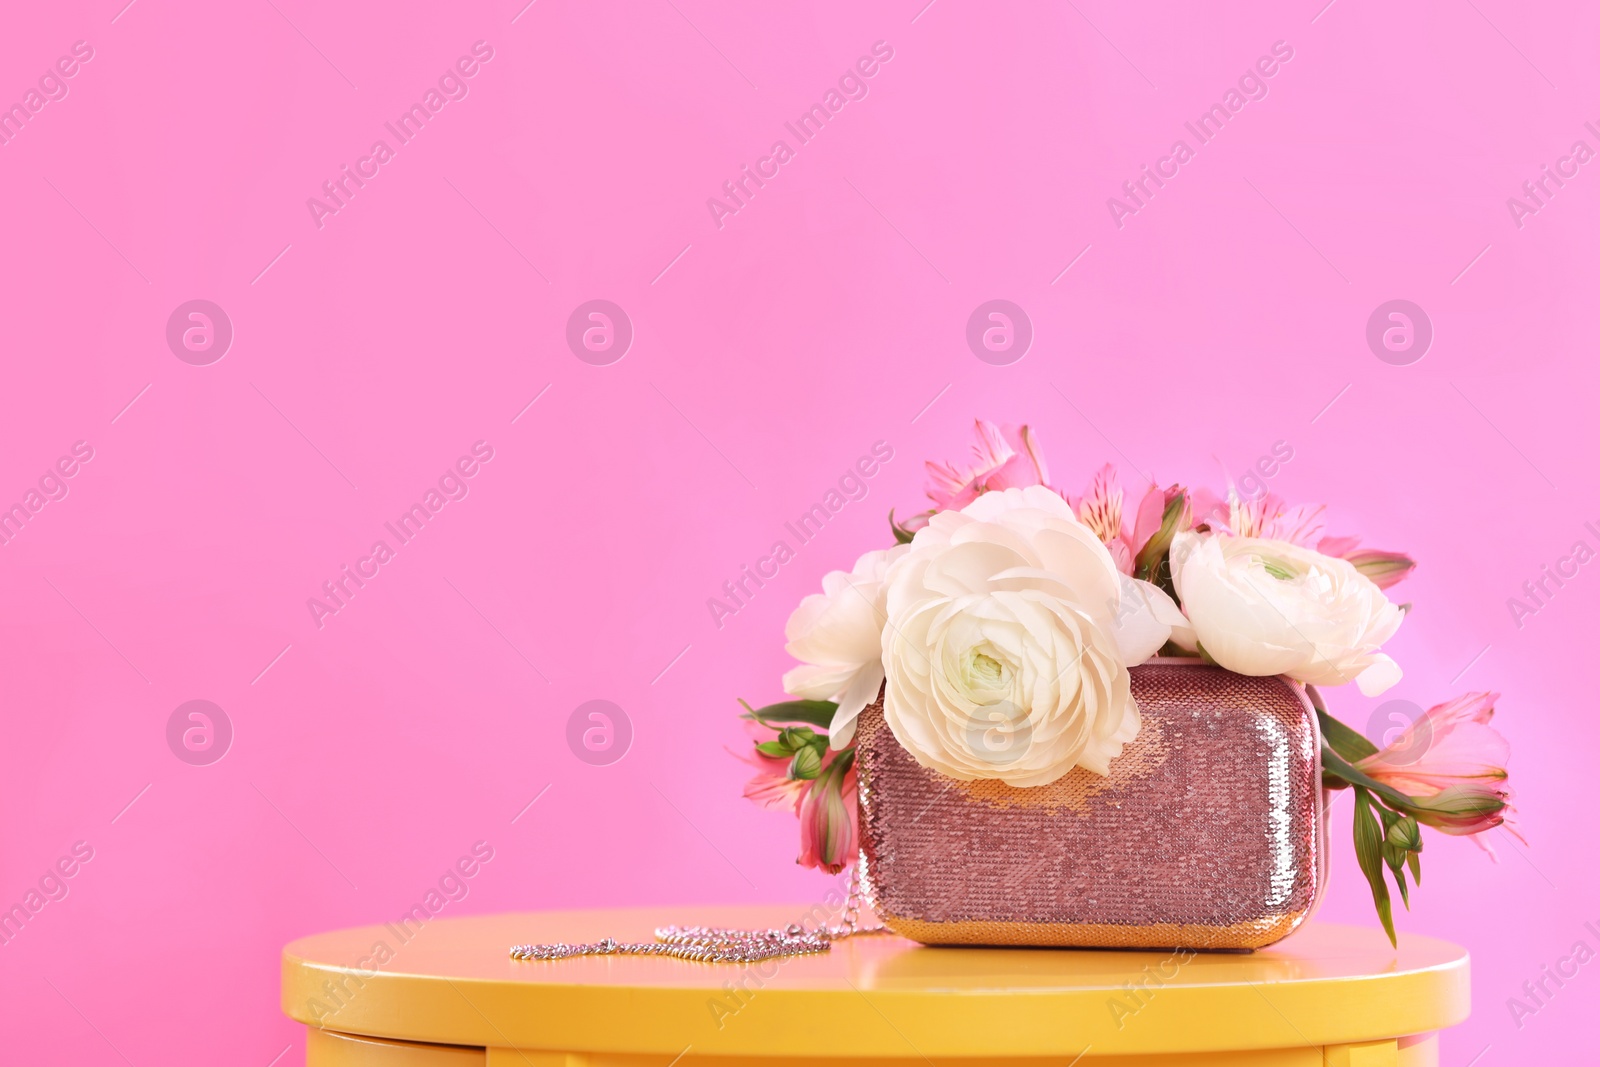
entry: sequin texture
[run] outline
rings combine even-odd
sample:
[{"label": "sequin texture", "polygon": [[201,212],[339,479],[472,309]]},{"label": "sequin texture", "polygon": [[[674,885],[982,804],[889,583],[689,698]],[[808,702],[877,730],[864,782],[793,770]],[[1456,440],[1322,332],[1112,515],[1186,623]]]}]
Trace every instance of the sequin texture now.
[{"label": "sequin texture", "polygon": [[1144,720],[1140,733],[1103,777],[1078,769],[1048,786],[1018,789],[997,781],[961,782],[922,767],[899,745],[883,719],[881,701],[862,712],[858,738],[864,883],[880,919],[896,932],[924,943],[1216,949],[1256,949],[1285,937],[1313,913],[1325,878],[1325,818],[1317,718],[1299,684],[1282,678],[1252,678],[1197,663],[1156,662],[1132,669],[1132,690]]}]

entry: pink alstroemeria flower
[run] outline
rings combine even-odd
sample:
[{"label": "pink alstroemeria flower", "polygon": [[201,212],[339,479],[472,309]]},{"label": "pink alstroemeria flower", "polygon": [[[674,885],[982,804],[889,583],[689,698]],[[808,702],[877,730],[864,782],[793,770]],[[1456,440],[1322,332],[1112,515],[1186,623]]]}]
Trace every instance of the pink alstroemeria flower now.
[{"label": "pink alstroemeria flower", "polygon": [[977,439],[972,447],[973,460],[970,465],[942,464],[930,461],[926,465],[929,476],[927,494],[938,510],[959,509],[974,501],[982,492],[1049,484],[1048,470],[1035,436],[1028,426],[1002,428],[979,418],[975,423]]},{"label": "pink alstroemeria flower", "polygon": [[819,868],[830,874],[837,874],[856,859],[859,844],[857,789],[857,779],[853,748],[833,756],[816,780],[810,783],[800,805],[801,852],[796,861],[802,866]]},{"label": "pink alstroemeria flower", "polygon": [[811,783],[803,780],[791,779],[788,775],[790,759],[770,758],[759,754],[746,760],[757,768],[757,774],[747,782],[743,791],[744,797],[769,810],[779,810],[793,813],[798,812],[803,798]]},{"label": "pink alstroemeria flower", "polygon": [[[1383,749],[1359,761],[1355,767],[1372,778],[1410,796],[1422,810],[1417,819],[1450,835],[1477,835],[1501,825],[1514,832],[1511,790],[1507,784],[1509,745],[1505,738],[1489,725],[1498,693],[1482,692],[1468,694],[1429,709]],[[1484,839],[1475,839],[1487,849]]]},{"label": "pink alstroemeria flower", "polygon": [[1283,541],[1303,547],[1323,551],[1318,545],[1323,541],[1323,514],[1326,505],[1297,505],[1292,507],[1275,494],[1266,493],[1247,500],[1241,499],[1236,490],[1230,488],[1226,501],[1205,489],[1194,492],[1194,522],[1233,536]]},{"label": "pink alstroemeria flower", "polygon": [[747,723],[747,734],[751,737],[752,747],[749,755],[742,755],[729,749],[729,753],[754,768],[757,773],[744,785],[743,796],[765,809],[797,813],[805,793],[812,782],[790,778],[791,757],[769,757],[752,748],[755,742],[770,740],[773,735],[770,729]]},{"label": "pink alstroemeria flower", "polygon": [[1125,495],[1114,466],[1108,463],[1097,473],[1083,496],[1072,504],[1079,519],[1095,533],[1106,546],[1121,573],[1131,575],[1139,552],[1160,527],[1165,509],[1177,489],[1165,491],[1154,485],[1149,486],[1140,501],[1130,526],[1124,513]]}]

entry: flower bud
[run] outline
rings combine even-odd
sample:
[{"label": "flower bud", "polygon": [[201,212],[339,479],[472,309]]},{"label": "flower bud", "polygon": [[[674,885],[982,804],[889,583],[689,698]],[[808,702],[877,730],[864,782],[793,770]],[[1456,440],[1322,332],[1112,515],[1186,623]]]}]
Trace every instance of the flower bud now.
[{"label": "flower bud", "polygon": [[1369,549],[1353,551],[1344,558],[1382,590],[1396,584],[1410,574],[1418,564],[1405,554]]},{"label": "flower bud", "polygon": [[1402,852],[1413,852],[1422,850],[1422,841],[1417,820],[1409,815],[1398,819],[1389,827],[1385,839],[1386,845]]},{"label": "flower bud", "polygon": [[1452,785],[1432,796],[1413,798],[1412,803],[1418,820],[1451,835],[1469,835],[1484,832],[1505,822],[1509,796],[1505,790],[1489,785],[1470,784],[1466,785]]},{"label": "flower bud", "polygon": [[796,726],[782,728],[777,739],[791,751],[795,751],[816,741],[818,736],[810,727]]},{"label": "flower bud", "polygon": [[796,751],[790,766],[789,775],[792,779],[801,780],[816,779],[821,771],[821,755],[818,748],[808,745]]},{"label": "flower bud", "polygon": [[858,848],[858,806],[853,747],[835,756],[807,791],[800,808],[801,850],[797,862],[803,866],[820,868],[830,874],[836,874],[855,858]]}]

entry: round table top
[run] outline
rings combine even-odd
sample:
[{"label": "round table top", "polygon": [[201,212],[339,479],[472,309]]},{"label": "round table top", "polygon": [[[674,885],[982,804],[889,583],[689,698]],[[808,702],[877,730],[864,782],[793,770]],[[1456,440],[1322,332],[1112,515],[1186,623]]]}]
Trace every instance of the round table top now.
[{"label": "round table top", "polygon": [[1249,954],[994,948],[931,948],[885,934],[841,940],[826,954],[747,964],[700,963],[660,957],[612,956],[517,962],[507,952],[513,943],[650,940],[654,926],[670,923],[764,928],[792,923],[807,907],[709,906],[509,914],[435,919],[405,931],[393,923],[302,937],[284,948],[281,1007],[291,1018],[330,1030],[423,1042],[593,1052],[678,1055],[691,1046],[697,1054],[916,1056],[1077,1056],[1088,1046],[1097,1054],[1288,1048],[1391,1038],[1440,1030],[1466,1018],[1470,1006],[1466,950],[1435,938],[1404,934],[1395,950],[1377,929],[1313,923],[1277,945]]}]

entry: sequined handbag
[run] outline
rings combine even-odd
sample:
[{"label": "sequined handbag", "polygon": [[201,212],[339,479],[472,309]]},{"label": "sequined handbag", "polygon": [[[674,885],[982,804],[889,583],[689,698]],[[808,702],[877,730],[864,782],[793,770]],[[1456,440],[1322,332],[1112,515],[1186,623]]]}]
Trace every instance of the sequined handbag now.
[{"label": "sequined handbag", "polygon": [[1195,661],[1157,660],[1130,671],[1142,727],[1103,777],[1079,768],[1050,785],[1020,789],[996,780],[959,781],[922,766],[898,743],[884,720],[881,701],[863,711],[857,731],[863,886],[878,917],[893,932],[928,945],[1009,945],[1236,950],[1262,948],[1288,935],[1315,912],[1326,877],[1326,826],[1317,717],[1301,684],[1281,677],[1247,677]]}]

